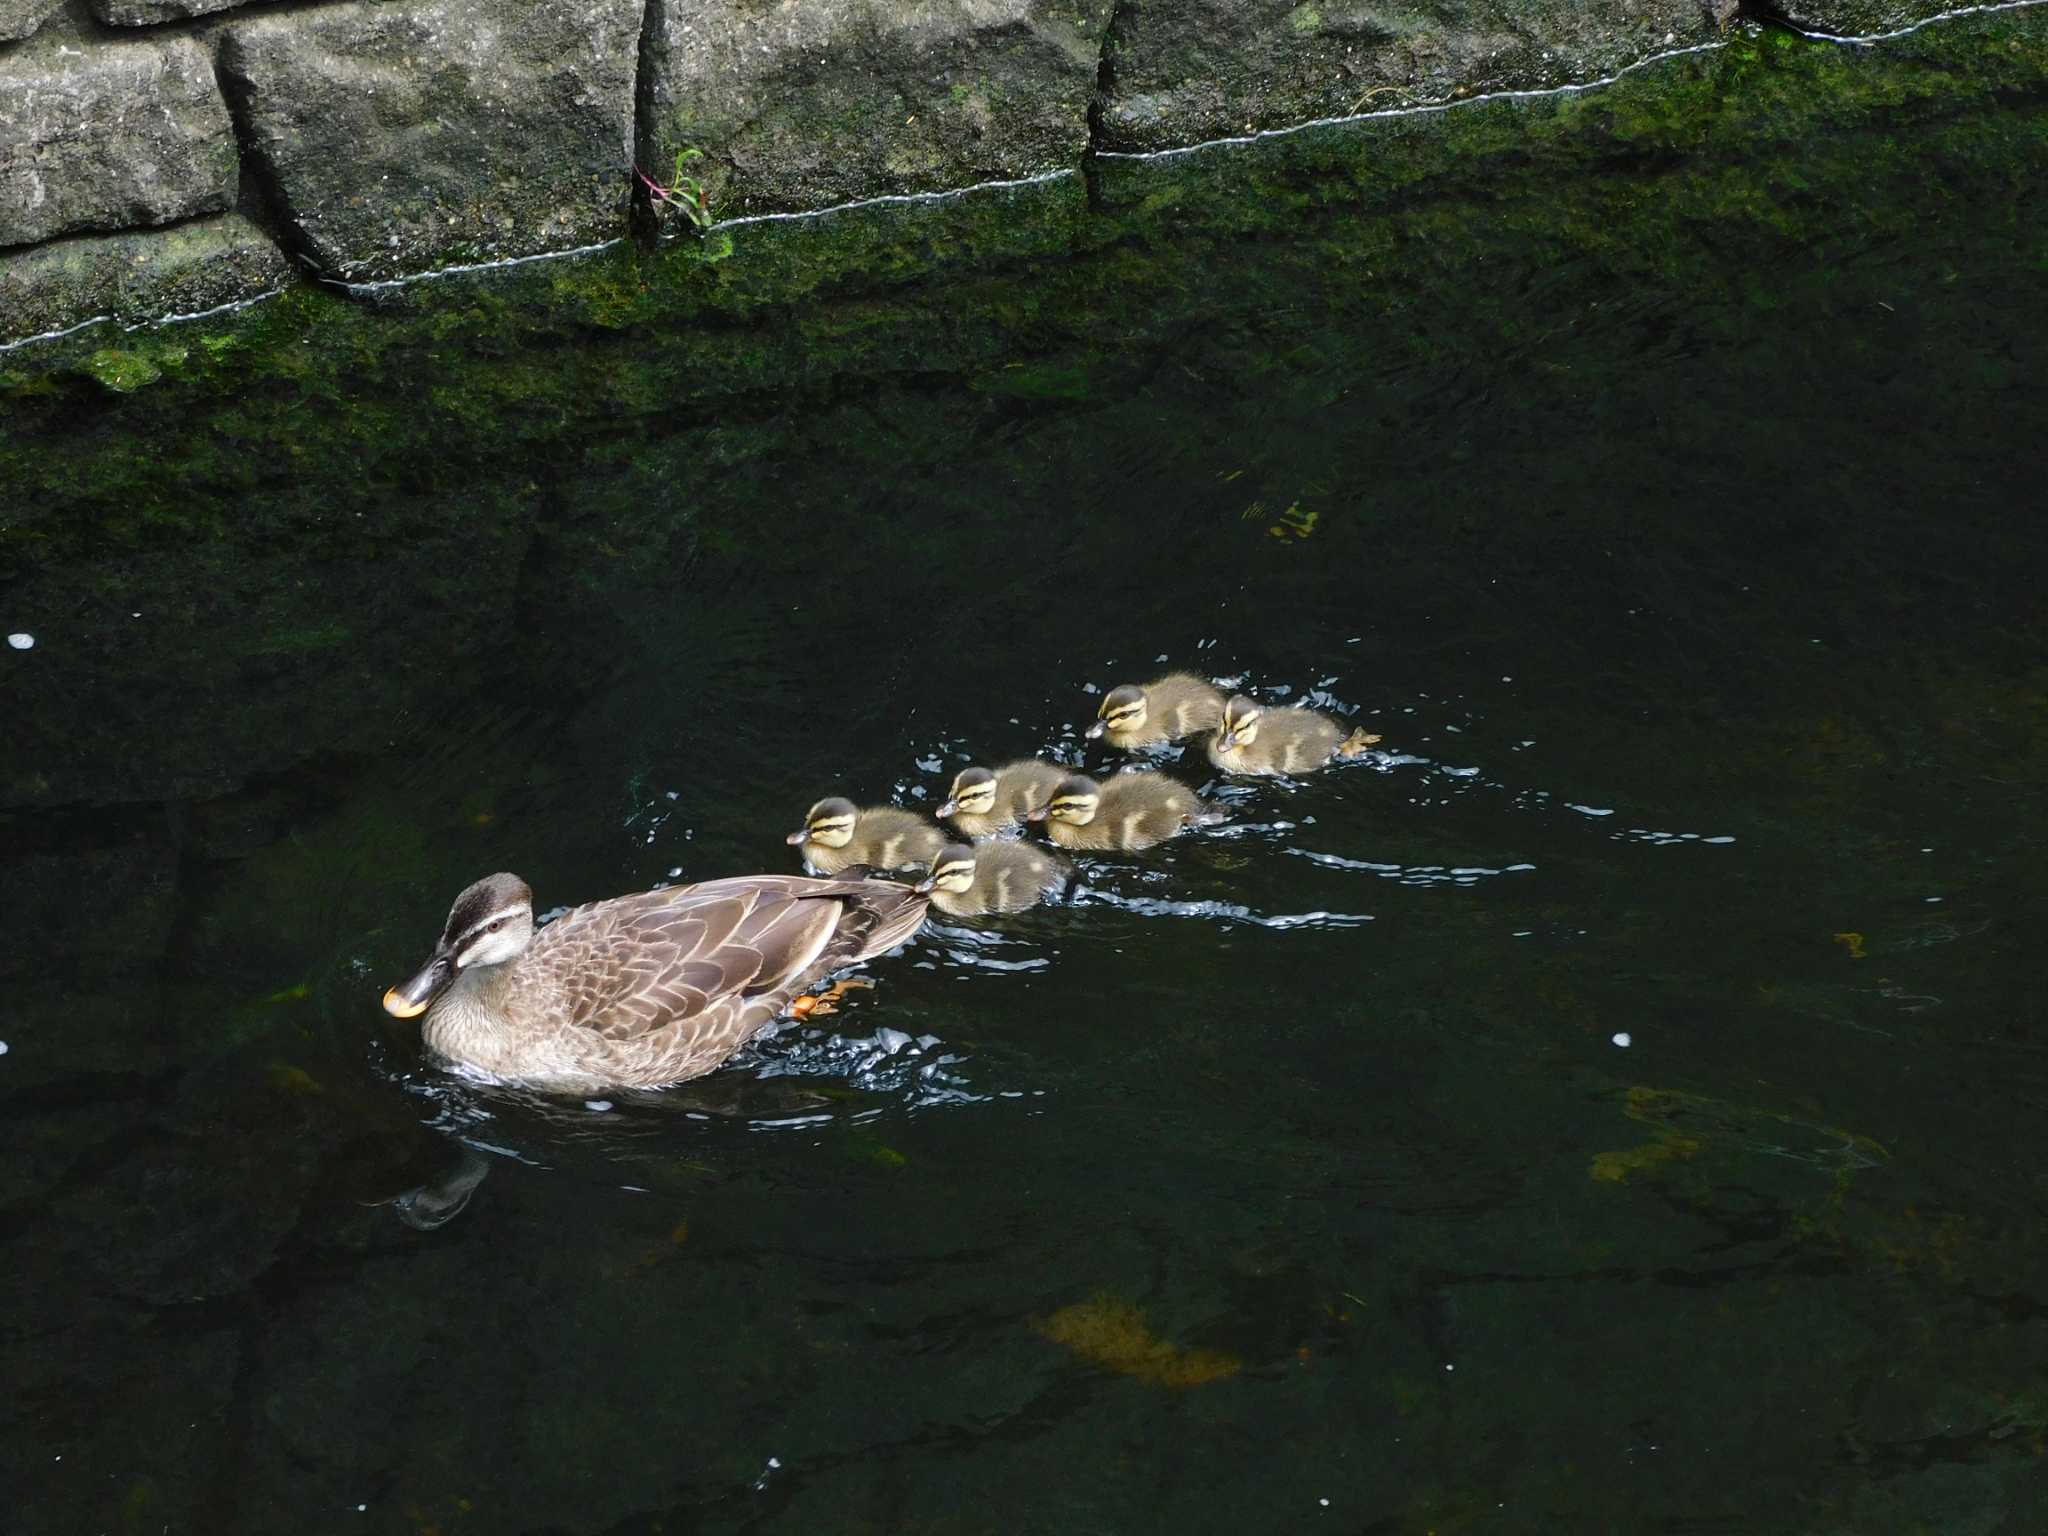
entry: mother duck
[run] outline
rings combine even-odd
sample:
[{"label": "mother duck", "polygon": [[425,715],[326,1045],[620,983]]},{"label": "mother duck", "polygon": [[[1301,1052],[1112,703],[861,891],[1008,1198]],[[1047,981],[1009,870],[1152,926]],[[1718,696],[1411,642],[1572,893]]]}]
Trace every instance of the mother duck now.
[{"label": "mother duck", "polygon": [[879,955],[910,937],[924,921],[929,900],[905,884],[758,874],[630,895],[576,907],[536,931],[530,887],[514,874],[496,873],[474,883],[457,897],[430,958],[412,977],[385,992],[384,1008],[398,1018],[426,1015],[421,1029],[428,1049],[451,1063],[495,1080],[564,1092],[674,1083],[712,1071],[779,1015],[829,1011],[828,999],[803,994],[832,970]]}]

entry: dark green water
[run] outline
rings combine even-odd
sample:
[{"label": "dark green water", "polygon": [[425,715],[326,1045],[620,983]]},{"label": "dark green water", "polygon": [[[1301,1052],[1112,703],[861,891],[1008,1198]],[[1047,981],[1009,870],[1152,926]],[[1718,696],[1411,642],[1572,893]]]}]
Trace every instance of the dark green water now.
[{"label": "dark green water", "polygon": [[[2035,1532],[2048,1517],[2048,1181],[2037,1158],[2048,1065],[2037,970],[2048,677],[2039,629],[2044,356],[2048,30],[2023,15],[1961,25],[1869,56],[1749,44],[1646,88],[1101,174],[983,205],[776,231],[691,274],[642,256],[359,310],[287,308],[215,339],[123,342],[165,377],[115,394],[87,336],[76,373],[12,376],[4,627],[38,637],[4,663],[15,737],[6,765],[0,1453],[9,1531]],[[508,867],[550,905],[789,863],[781,836],[822,793],[932,800],[957,764],[1050,748],[1080,759],[1089,693],[1169,663],[1340,706],[1385,733],[1387,757],[1298,785],[1229,790],[1231,822],[1145,857],[1092,863],[1078,900],[985,931],[935,927],[824,1029],[787,1032],[698,1084],[594,1107],[488,1092],[437,1074],[375,1001],[424,951],[461,884]],[[425,1231],[389,1201],[482,1168],[467,1208]],[[771,302],[745,289],[775,263],[829,276]]]}]

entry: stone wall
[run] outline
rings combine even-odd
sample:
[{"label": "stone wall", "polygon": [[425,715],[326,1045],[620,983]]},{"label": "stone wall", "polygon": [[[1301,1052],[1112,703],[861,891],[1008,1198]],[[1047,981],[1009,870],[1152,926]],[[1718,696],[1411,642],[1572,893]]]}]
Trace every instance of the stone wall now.
[{"label": "stone wall", "polygon": [[[1092,148],[1141,152],[1323,117],[1580,81],[1710,36],[1732,11],[1728,0],[608,0],[362,0],[248,6],[243,0],[0,0],[0,340],[40,334],[107,312],[131,322],[223,305],[307,276],[351,283],[604,241],[626,231],[636,159],[658,176],[686,146],[704,151],[699,171],[723,214],[808,209],[879,194],[934,191],[1078,165]],[[1884,30],[1939,12],[1941,0],[1792,0],[1772,12],[1834,33]]]}]

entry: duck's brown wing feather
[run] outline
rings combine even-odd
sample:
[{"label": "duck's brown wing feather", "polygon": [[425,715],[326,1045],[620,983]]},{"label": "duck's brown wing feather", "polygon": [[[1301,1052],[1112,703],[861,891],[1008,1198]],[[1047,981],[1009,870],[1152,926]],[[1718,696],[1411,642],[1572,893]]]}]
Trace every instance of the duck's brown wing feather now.
[{"label": "duck's brown wing feather", "polygon": [[543,975],[559,997],[565,1022],[619,1042],[642,1038],[686,1020],[719,1034],[746,1018],[757,1025],[812,980],[833,968],[875,955],[907,938],[922,922],[926,903],[905,886],[880,881],[834,881],[792,876],[755,876],[634,895],[575,909],[541,931],[522,962]]}]

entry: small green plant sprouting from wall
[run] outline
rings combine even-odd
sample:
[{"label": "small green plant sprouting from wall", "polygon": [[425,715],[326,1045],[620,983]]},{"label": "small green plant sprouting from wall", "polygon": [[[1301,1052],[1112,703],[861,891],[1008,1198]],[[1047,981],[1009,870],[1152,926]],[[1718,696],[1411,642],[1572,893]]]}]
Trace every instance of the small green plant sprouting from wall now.
[{"label": "small green plant sprouting from wall", "polygon": [[664,187],[636,166],[635,173],[647,189],[653,207],[663,213],[672,211],[680,214],[705,242],[705,259],[716,261],[731,253],[733,247],[730,234],[712,234],[717,219],[712,207],[709,189],[687,169],[693,161],[703,158],[703,152],[693,146],[677,150],[671,182]]},{"label": "small green plant sprouting from wall", "polygon": [[687,173],[686,166],[703,157],[703,152],[695,147],[686,147],[677,151],[671,184],[663,187],[636,166],[636,174],[646,187],[655,206],[680,212],[700,234],[715,223],[708,190],[701,181]]}]

